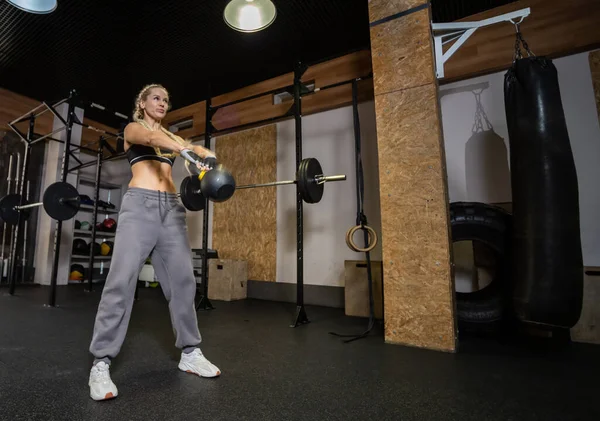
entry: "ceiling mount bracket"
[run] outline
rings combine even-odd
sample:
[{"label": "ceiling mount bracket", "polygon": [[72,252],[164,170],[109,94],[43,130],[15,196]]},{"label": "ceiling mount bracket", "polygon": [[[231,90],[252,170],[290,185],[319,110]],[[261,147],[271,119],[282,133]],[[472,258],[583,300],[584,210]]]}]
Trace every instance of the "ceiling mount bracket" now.
[{"label": "ceiling mount bracket", "polygon": [[[444,77],[444,64],[467,40],[477,29],[494,24],[504,22],[509,22],[513,24],[521,23],[525,17],[530,15],[530,7],[479,21],[469,22],[431,23],[434,36],[434,40],[436,67],[436,76],[439,79]],[[453,45],[444,53],[443,50],[443,45],[455,41]],[[513,19],[521,18],[518,23],[514,22]]]}]

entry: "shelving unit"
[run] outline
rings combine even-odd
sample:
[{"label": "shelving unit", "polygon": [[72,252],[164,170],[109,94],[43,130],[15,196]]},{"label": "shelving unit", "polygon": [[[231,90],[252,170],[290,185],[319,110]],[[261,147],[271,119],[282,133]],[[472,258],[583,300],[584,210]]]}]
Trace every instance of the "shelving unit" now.
[{"label": "shelving unit", "polygon": [[[80,259],[85,260],[89,259],[89,256],[85,255],[72,255],[71,258],[73,260],[78,260]],[[113,256],[94,256],[94,259],[99,261],[104,260],[108,261],[112,259],[110,258]]]},{"label": "shelving unit", "polygon": [[[88,196],[94,204],[81,204],[75,220],[81,222],[87,221],[90,225],[90,230],[73,229],[73,239],[80,238],[85,240],[89,247],[89,255],[72,254],[74,250],[70,249],[68,278],[66,282],[80,284],[87,280],[88,284],[87,290],[91,292],[94,283],[105,281],[112,256],[94,255],[92,243],[102,244],[105,240],[113,242],[117,232],[98,231],[96,225],[111,217],[118,225],[118,216],[122,194],[122,185],[101,181],[102,162],[104,158],[104,150],[108,145],[102,136],[99,141],[100,146],[97,152],[95,162],[82,163],[69,171],[78,175],[77,189],[82,196]],[[85,271],[83,280],[71,280],[70,275],[73,264],[82,265]],[[95,179],[88,174],[81,174],[81,170],[92,165],[96,163],[96,170]],[[116,208],[107,208],[98,205],[98,200],[113,204]]]},{"label": "shelving unit", "polygon": [[[77,237],[87,237],[92,235],[92,234],[91,230],[79,230],[75,229],[73,234]],[[97,237],[99,233],[100,235],[101,233],[100,237],[107,237],[105,238],[113,237],[117,234],[116,233],[108,232],[97,232]]]},{"label": "shelving unit", "polygon": [[[88,205],[80,205],[80,212],[94,212],[94,206]],[[106,209],[102,208],[102,213],[104,213],[108,215],[117,214],[118,214],[118,210]]]}]

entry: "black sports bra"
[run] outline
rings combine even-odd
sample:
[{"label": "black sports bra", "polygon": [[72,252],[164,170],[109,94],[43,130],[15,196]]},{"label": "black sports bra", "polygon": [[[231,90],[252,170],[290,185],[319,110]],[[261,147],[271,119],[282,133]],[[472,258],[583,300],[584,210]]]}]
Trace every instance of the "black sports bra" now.
[{"label": "black sports bra", "polygon": [[[153,147],[136,144],[131,144],[129,148],[126,153],[126,156],[130,165],[130,166],[138,162],[146,160],[154,160],[166,163],[172,167],[176,158],[171,158],[168,156],[161,156],[157,155]],[[170,154],[170,151],[161,149],[161,153]]]}]

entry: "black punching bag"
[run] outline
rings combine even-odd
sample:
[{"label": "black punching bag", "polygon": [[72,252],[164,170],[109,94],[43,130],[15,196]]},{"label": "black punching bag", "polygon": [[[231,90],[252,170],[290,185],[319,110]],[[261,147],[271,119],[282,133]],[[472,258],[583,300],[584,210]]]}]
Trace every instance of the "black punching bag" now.
[{"label": "black punching bag", "polygon": [[[583,263],[580,232],[578,181],[564,114],[556,69],[550,59],[532,56],[521,58],[518,42],[516,60],[506,74],[504,83],[505,105],[509,136],[513,209],[513,253],[512,272],[514,305],[517,316],[523,321],[561,327],[573,327],[577,322],[581,313],[583,290]],[[522,40],[519,30],[516,37]]]}]

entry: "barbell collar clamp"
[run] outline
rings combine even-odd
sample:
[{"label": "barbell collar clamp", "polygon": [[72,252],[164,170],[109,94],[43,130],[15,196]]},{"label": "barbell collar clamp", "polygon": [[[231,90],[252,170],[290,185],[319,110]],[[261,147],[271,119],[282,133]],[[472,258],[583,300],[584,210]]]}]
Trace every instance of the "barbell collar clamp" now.
[{"label": "barbell collar clamp", "polygon": [[319,175],[315,177],[315,181],[320,184],[324,183],[325,182],[330,182],[341,181],[346,180],[346,175],[337,175],[327,176]]},{"label": "barbell collar clamp", "polygon": [[[202,193],[201,189],[196,189],[198,190],[194,190],[193,193],[196,194],[200,194]],[[181,197],[181,192],[180,192],[176,194],[177,197]]]}]

